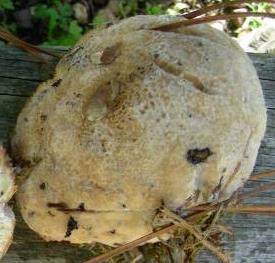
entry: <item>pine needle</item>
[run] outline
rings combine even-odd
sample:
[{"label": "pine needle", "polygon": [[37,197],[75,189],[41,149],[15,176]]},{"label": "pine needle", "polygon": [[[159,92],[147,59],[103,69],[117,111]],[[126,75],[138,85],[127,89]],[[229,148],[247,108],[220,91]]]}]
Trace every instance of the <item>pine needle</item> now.
[{"label": "pine needle", "polygon": [[195,11],[187,13],[188,14],[183,14],[183,17],[190,19],[206,14],[211,11],[225,9],[223,8],[234,6],[240,6],[244,4],[255,3],[261,3],[265,2],[266,3],[275,4],[275,1],[273,0],[264,0],[266,1],[260,0],[236,0],[238,1],[234,1],[219,3],[210,5]]},{"label": "pine needle", "polygon": [[168,217],[172,219],[174,224],[177,225],[179,225],[185,229],[198,239],[203,245],[204,247],[208,249],[218,257],[222,262],[226,263],[230,263],[231,261],[229,257],[222,251],[216,246],[207,240],[205,236],[196,228],[185,220],[180,217],[176,214],[172,212],[166,208],[163,208],[163,211]]},{"label": "pine needle", "polygon": [[237,12],[239,13],[224,14],[220,15],[208,16],[179,21],[175,22],[171,22],[167,24],[158,27],[152,28],[152,30],[163,31],[171,31],[184,26],[190,26],[194,25],[203,24],[219,20],[226,20],[231,19],[245,17],[243,18],[250,17],[265,17],[274,18],[275,20],[275,14],[269,13],[255,12]]},{"label": "pine needle", "polygon": [[61,56],[53,52],[49,51],[45,49],[39,48],[20,39],[15,36],[6,30],[1,27],[0,28],[0,39],[6,42],[10,43],[19,48],[35,56],[44,61],[44,58],[40,55],[43,54],[44,54],[58,58],[62,57]]},{"label": "pine needle", "polygon": [[[131,250],[150,240],[154,238],[156,238],[163,234],[169,233],[173,233],[177,228],[178,230],[178,226],[173,224],[172,224],[165,226],[159,230],[158,230],[126,244],[112,250],[106,253],[99,256],[93,258],[83,263],[101,263],[106,261],[114,257]],[[193,220],[198,217],[206,213],[204,211],[200,211],[186,216],[185,219],[188,220]]]},{"label": "pine needle", "polygon": [[[242,206],[232,207],[228,207],[223,209],[224,212],[231,213],[243,213],[260,214],[264,213],[265,214],[275,214],[275,206],[271,205],[240,205]],[[193,207],[185,209],[188,211],[205,211],[209,212],[217,210],[215,206],[196,206],[198,207]]]}]

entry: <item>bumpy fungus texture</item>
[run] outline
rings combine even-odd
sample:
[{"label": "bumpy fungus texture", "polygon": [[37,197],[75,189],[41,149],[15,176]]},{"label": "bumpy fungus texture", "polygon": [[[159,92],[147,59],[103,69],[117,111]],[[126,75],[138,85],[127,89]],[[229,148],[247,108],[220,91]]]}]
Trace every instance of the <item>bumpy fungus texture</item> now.
[{"label": "bumpy fungus texture", "polygon": [[249,59],[234,41],[222,33],[206,25],[183,27],[171,32],[163,32],[150,29],[181,18],[162,16],[137,16],[123,21],[107,29],[89,32],[57,65],[54,78],[40,85],[19,116],[13,143],[13,151],[17,158],[25,161],[24,174],[28,175],[19,188],[17,196],[23,217],[29,226],[47,240],[66,240],[73,243],[98,242],[114,246],[136,239],[153,231],[156,209],[163,204],[170,209],[175,210],[208,202],[216,202],[229,197],[251,174],[266,124],[266,111],[262,91],[256,72]]},{"label": "bumpy fungus texture", "polygon": [[3,257],[11,243],[15,221],[14,215],[10,208],[6,204],[15,192],[14,180],[12,167],[10,165],[9,160],[5,153],[4,149],[0,145],[0,259]]}]

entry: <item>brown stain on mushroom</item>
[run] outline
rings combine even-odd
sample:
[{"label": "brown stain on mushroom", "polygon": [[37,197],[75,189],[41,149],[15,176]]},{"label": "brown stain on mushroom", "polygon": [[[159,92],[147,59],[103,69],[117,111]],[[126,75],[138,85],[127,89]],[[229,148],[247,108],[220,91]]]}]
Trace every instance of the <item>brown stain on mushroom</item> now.
[{"label": "brown stain on mushroom", "polygon": [[207,160],[207,158],[213,154],[209,148],[207,147],[205,148],[200,148],[202,149],[197,148],[188,150],[187,154],[187,158],[186,156],[188,162],[194,165],[196,165]]},{"label": "brown stain on mushroom", "polygon": [[57,87],[61,84],[62,80],[63,79],[57,79],[52,85],[52,87]]},{"label": "brown stain on mushroom", "polygon": [[105,65],[111,64],[116,58],[120,56],[121,52],[121,43],[119,42],[114,45],[107,47],[104,49],[100,58],[101,63]]},{"label": "brown stain on mushroom", "polygon": [[44,182],[40,184],[39,187],[41,190],[45,190],[46,188],[46,184]]},{"label": "brown stain on mushroom", "polygon": [[78,222],[71,216],[70,216],[68,221],[67,224],[67,228],[65,236],[65,238],[70,236],[73,233],[71,232],[78,229]]},{"label": "brown stain on mushroom", "polygon": [[57,210],[61,209],[65,209],[68,208],[68,205],[65,203],[64,202],[54,203],[49,202],[48,204],[47,202],[47,206],[50,208],[56,208]]},{"label": "brown stain on mushroom", "polygon": [[154,56],[154,61],[157,66],[168,73],[173,75],[178,76],[182,75],[184,80],[186,80],[192,83],[193,87],[201,92],[205,93],[209,95],[215,94],[212,92],[207,88],[206,88],[198,77],[192,74],[185,71],[184,70],[182,67],[177,66],[165,61],[160,59],[159,56]]}]

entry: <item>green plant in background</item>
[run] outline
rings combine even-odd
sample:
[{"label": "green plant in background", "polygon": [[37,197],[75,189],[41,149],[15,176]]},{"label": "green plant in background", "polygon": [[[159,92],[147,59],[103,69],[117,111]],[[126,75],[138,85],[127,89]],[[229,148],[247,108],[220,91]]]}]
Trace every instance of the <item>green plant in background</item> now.
[{"label": "green plant in background", "polygon": [[[7,18],[4,14],[0,19],[0,26],[4,28],[13,33],[16,33],[16,23],[14,22],[9,22],[8,23]],[[0,0],[0,12],[8,12],[14,10],[14,4],[12,0]]]},{"label": "green plant in background", "polygon": [[90,24],[95,28],[96,28],[107,25],[109,22],[103,15],[99,14],[97,14],[93,19],[92,23]]},{"label": "green plant in background", "polygon": [[119,14],[118,14],[121,18],[125,18],[131,16],[136,15],[138,7],[138,0],[119,0],[118,6],[119,10]]},{"label": "green plant in background", "polygon": [[0,11],[9,10],[14,10],[14,5],[12,0],[0,0]]},{"label": "green plant in background", "polygon": [[[254,12],[265,12],[269,11],[272,7],[270,4],[266,3],[253,3],[251,4],[247,4],[249,11]],[[262,19],[260,18],[249,18],[248,24],[249,28],[253,30],[254,29],[258,28],[258,27],[262,26]]]},{"label": "green plant in background", "polygon": [[145,13],[149,15],[161,15],[166,13],[165,8],[164,9],[163,5],[159,4],[158,5],[154,5],[148,2],[146,2],[145,5]]},{"label": "green plant in background", "polygon": [[34,19],[42,22],[45,21],[47,22],[48,31],[47,32],[47,41],[44,42],[45,45],[55,45],[70,46],[74,45],[81,36],[83,31],[82,27],[78,23],[77,21],[73,19],[73,11],[72,6],[64,1],[60,0],[53,0],[49,1],[49,5],[43,4],[38,4],[32,8],[32,14]]}]

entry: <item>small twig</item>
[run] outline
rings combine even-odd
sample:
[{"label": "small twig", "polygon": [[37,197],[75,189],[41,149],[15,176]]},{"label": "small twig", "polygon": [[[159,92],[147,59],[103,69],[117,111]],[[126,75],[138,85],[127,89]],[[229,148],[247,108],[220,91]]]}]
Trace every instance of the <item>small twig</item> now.
[{"label": "small twig", "polygon": [[238,1],[234,1],[219,3],[210,5],[195,11],[187,13],[188,14],[183,14],[183,17],[190,19],[203,15],[207,13],[215,10],[219,10],[228,7],[233,6],[237,6],[245,4],[254,3],[260,3],[264,2],[272,4],[275,4],[275,1],[273,0],[264,0],[266,1],[260,0],[236,0]]},{"label": "small twig", "polygon": [[210,228],[215,225],[219,218],[221,213],[222,212],[224,208],[224,204],[222,203],[221,202],[218,206],[217,210],[212,221],[211,220]]},{"label": "small twig", "polygon": [[[131,250],[152,239],[160,236],[160,235],[175,231],[178,227],[178,225],[171,224],[171,225],[166,226],[161,229],[144,236],[138,239],[121,246],[99,256],[93,258],[85,262],[86,263],[101,263],[106,261],[114,257]],[[184,219],[189,220],[191,220],[199,216],[203,215],[206,211],[199,211],[185,217]]]},{"label": "small twig", "polygon": [[0,39],[2,39],[4,41],[11,43],[17,47],[20,48],[44,61],[45,61],[43,57],[41,57],[40,53],[43,54],[49,55],[58,58],[62,57],[61,56],[53,52],[49,51],[48,50],[39,48],[20,39],[15,36],[9,32],[4,29],[0,27]]},{"label": "small twig", "polygon": [[216,246],[207,240],[203,233],[200,233],[198,229],[197,229],[186,221],[186,220],[183,219],[176,214],[165,208],[164,207],[163,211],[166,215],[172,219],[175,224],[179,224],[181,226],[189,232],[194,236],[202,243],[204,247],[208,249],[218,257],[222,262],[226,263],[230,263],[231,261],[229,257]]},{"label": "small twig", "polygon": [[[275,206],[269,205],[241,205],[243,206],[233,207],[228,207],[223,209],[223,211],[230,213],[250,213],[257,214],[261,213],[270,214],[275,214]],[[215,206],[196,206],[198,207],[193,207],[185,209],[188,211],[207,211],[209,212],[217,210]]]},{"label": "small twig", "polygon": [[152,29],[152,30],[163,31],[170,31],[176,29],[180,27],[207,23],[219,20],[226,20],[235,18],[246,17],[265,17],[274,18],[275,20],[275,14],[258,12],[257,13],[249,12],[237,12],[239,13],[226,14],[210,16],[196,18],[187,20],[183,20],[175,22],[171,22],[167,24],[153,28]]},{"label": "small twig", "polygon": [[85,262],[86,263],[100,263],[108,260],[123,253],[131,250],[136,247],[137,247],[143,243],[144,243],[152,239],[157,237],[162,234],[175,231],[176,227],[177,229],[179,227],[175,225],[169,225],[162,229],[155,232],[149,234],[138,239],[121,246],[110,251],[106,253],[99,256],[93,258]]}]

